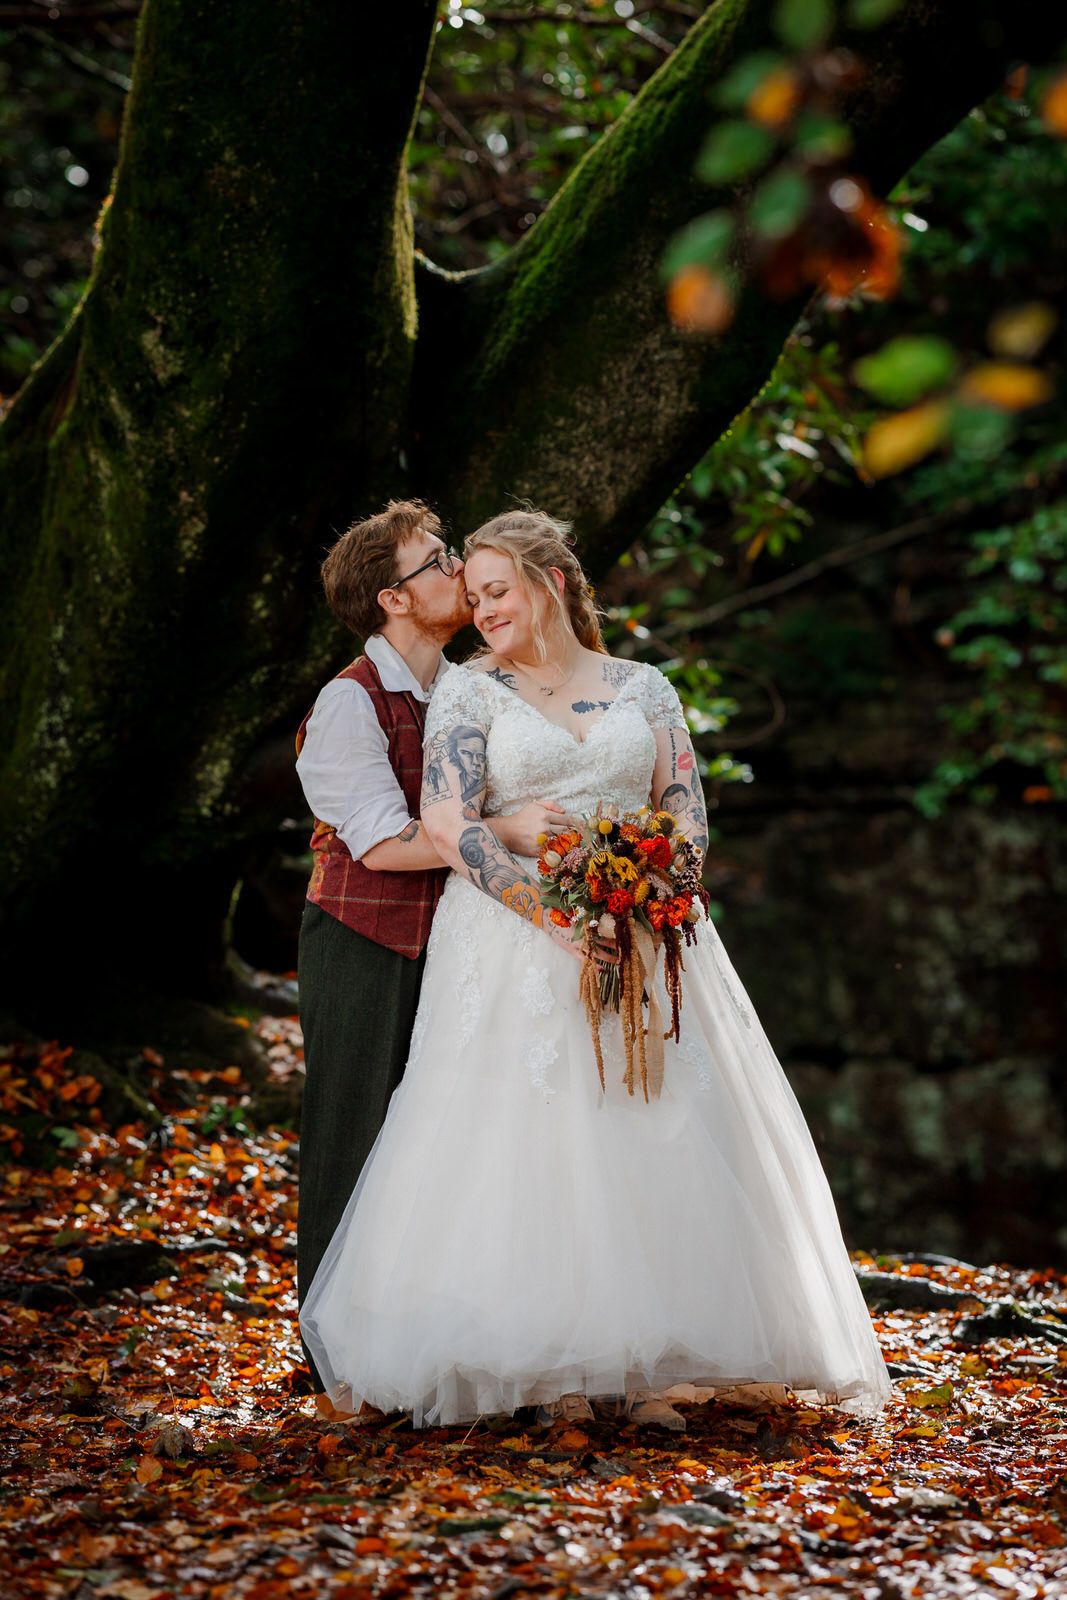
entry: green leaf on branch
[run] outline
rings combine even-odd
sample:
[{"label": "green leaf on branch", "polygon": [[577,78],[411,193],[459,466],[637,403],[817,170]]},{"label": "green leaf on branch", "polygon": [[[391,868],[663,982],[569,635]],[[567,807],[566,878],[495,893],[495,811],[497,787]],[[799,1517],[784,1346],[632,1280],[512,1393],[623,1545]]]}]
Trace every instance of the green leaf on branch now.
[{"label": "green leaf on branch", "polygon": [[715,269],[722,266],[735,232],[735,221],[729,212],[720,210],[698,217],[674,238],[664,254],[662,271],[665,278],[671,281],[685,266],[702,265]]},{"label": "green leaf on branch", "polygon": [[986,406],[956,405],[953,410],[951,429],[953,443],[961,456],[983,461],[995,459],[1006,448],[1014,431],[1012,420],[1002,412]]},{"label": "green leaf on branch", "polygon": [[840,119],[816,111],[805,111],[798,117],[795,140],[795,147],[798,154],[813,162],[822,163],[841,159],[850,153],[853,142],[851,131]]},{"label": "green leaf on branch", "polygon": [[956,349],[945,340],[936,336],[914,336],[904,335],[892,340],[878,351],[858,361],[851,370],[855,381],[886,405],[908,405],[947,382],[957,365]]},{"label": "green leaf on branch", "polygon": [[832,21],[832,11],[828,0],[780,0],[774,11],[774,24],[779,37],[788,48],[798,51],[813,50],[823,43],[829,33]]},{"label": "green leaf on branch", "polygon": [[775,52],[767,51],[757,51],[744,58],[714,90],[714,100],[721,106],[732,109],[742,108],[757,88],[774,72],[788,66],[787,58]]},{"label": "green leaf on branch", "polygon": [[775,144],[774,135],[767,129],[747,121],[732,120],[720,124],[711,131],[697,161],[696,172],[699,177],[710,184],[724,184],[733,182],[751,174],[766,164],[772,154]]},{"label": "green leaf on branch", "polygon": [[795,230],[807,211],[811,195],[811,184],[802,174],[786,166],[767,177],[755,193],[749,209],[749,217],[754,230],[768,238],[784,238]]},{"label": "green leaf on branch", "polygon": [[903,0],[850,0],[847,16],[850,24],[858,28],[872,29],[880,26],[900,9]]}]

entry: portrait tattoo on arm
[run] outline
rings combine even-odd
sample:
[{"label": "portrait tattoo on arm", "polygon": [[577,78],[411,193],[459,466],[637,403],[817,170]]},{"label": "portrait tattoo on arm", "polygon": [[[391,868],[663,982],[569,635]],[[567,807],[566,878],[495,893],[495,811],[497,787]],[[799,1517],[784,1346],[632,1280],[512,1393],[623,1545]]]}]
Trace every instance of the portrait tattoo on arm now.
[{"label": "portrait tattoo on arm", "polygon": [[676,729],[670,729],[669,734],[671,750],[671,781],[660,796],[660,807],[674,817],[678,826],[702,853],[706,854],[709,838],[705,801],[697,764],[688,735]]},{"label": "portrait tattoo on arm", "polygon": [[502,847],[486,824],[480,822],[465,829],[459,838],[458,849],[467,875],[475,886],[537,926],[542,926],[543,906],[536,887],[515,857]]},{"label": "portrait tattoo on arm", "polygon": [[486,754],[484,729],[473,725],[458,724],[433,736],[427,746],[424,758],[422,800],[423,808],[456,797],[447,768],[456,773],[459,797],[464,806],[470,805],[483,795],[486,787]]},{"label": "portrait tattoo on arm", "polygon": [[452,797],[451,785],[444,767],[444,761],[447,748],[447,736],[443,733],[438,733],[432,737],[427,746],[424,757],[421,804],[423,809]]}]

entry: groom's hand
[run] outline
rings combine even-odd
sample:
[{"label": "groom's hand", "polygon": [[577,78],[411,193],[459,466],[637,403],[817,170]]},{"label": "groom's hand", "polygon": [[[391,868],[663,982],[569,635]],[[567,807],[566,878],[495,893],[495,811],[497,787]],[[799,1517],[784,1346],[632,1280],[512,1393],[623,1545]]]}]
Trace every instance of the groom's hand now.
[{"label": "groom's hand", "polygon": [[539,854],[538,836],[558,832],[565,828],[582,826],[582,819],[552,802],[531,802],[510,816],[486,819],[501,844],[515,856],[534,857]]}]

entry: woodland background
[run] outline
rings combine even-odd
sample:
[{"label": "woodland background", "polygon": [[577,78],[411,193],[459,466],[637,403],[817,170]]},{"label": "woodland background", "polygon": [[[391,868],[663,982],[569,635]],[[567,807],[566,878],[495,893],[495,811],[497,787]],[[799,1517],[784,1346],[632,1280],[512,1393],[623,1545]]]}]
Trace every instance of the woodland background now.
[{"label": "woodland background", "polygon": [[[731,328],[673,331],[662,308],[671,272],[716,260],[710,235],[660,266],[682,223],[722,200],[744,207],[759,171],[704,144],[729,109],[711,97],[709,57],[691,93],[675,53],[710,15],[680,0],[559,5],[396,7],[394,20],[335,25],[356,66],[333,76],[312,29],[294,37],[291,63],[259,49],[258,35],[190,3],[145,8],[141,74],[110,220],[104,221],[129,104],[138,6],[6,4],[0,5],[0,389],[12,407],[0,431],[6,575],[4,1025],[77,1044],[88,1071],[136,1096],[130,1051],[147,1045],[179,1070],[222,1055],[254,1074],[262,1119],[293,1115],[291,1084],[273,1081],[238,1022],[263,1006],[289,1012],[308,828],[289,759],[292,727],[347,647],[321,610],[313,569],[335,526],[396,492],[427,492],[459,533],[518,490],[574,518],[617,651],[662,665],[692,707],[715,829],[710,874],[724,935],[813,1125],[852,1244],[1030,1263],[1067,1260],[1067,1081],[1064,1074],[1067,532],[1065,355],[1067,170],[1059,37],[1024,6],[928,7],[942,29],[923,44],[912,7],[870,6],[866,33],[840,7],[825,12],[872,51],[897,49],[915,86],[868,128],[856,111],[853,169],[890,194],[885,223],[903,248],[896,292],[770,296],[755,265]],[[382,287],[406,100],[434,40],[406,161],[421,307],[414,371],[369,314]],[[887,408],[910,416],[930,393],[955,396],[951,436],[891,474],[866,469],[863,440]],[[717,395],[668,419],[654,449],[646,395],[687,338],[717,375]],[[1017,316],[1006,347],[1048,383],[1036,404],[963,392],[1006,313]],[[721,4],[720,81],[760,49],[785,49],[768,5]],[[551,421],[595,368],[600,386],[572,458],[555,460]],[[899,374],[865,384],[861,362],[903,336],[917,341]],[[488,345],[466,334],[503,280],[511,286]],[[197,179],[197,118],[231,119]],[[495,427],[494,417],[550,459],[541,480]],[[605,173],[660,229],[626,211],[613,229]],[[375,214],[375,262],[359,257],[362,203]],[[367,469],[338,469],[329,418]],[[612,342],[628,316],[641,335],[629,365]],[[665,80],[636,134],[626,107]],[[458,371],[468,416],[443,425]],[[381,84],[363,123],[357,106],[376,61]],[[780,134],[787,157],[808,161],[796,130]],[[374,436],[374,411],[408,418]],[[686,126],[669,122],[689,92]]]}]

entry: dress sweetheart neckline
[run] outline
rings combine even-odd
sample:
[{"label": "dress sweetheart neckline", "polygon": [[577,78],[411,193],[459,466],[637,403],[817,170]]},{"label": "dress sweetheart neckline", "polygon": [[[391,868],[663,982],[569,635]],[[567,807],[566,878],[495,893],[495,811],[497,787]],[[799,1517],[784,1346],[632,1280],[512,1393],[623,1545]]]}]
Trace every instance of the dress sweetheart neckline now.
[{"label": "dress sweetheart neckline", "polygon": [[541,721],[556,729],[567,737],[579,749],[589,742],[593,735],[608,718],[631,684],[637,681],[641,668],[648,667],[649,663],[635,663],[636,670],[626,679],[610,702],[607,708],[591,725],[583,738],[579,738],[566,727],[550,718],[537,706],[526,700],[516,691],[509,688],[498,679],[490,677],[489,673],[476,671],[465,663],[453,663],[469,675],[492,683],[513,701],[530,711]]}]

